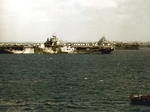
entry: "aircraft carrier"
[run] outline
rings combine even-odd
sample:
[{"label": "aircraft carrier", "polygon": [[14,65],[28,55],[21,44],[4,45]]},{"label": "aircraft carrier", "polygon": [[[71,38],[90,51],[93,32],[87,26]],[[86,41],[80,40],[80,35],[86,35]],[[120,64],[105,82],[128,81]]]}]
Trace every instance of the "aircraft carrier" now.
[{"label": "aircraft carrier", "polygon": [[99,41],[95,42],[65,42],[58,40],[57,36],[53,34],[51,38],[47,38],[46,42],[42,43],[34,43],[30,44],[20,43],[1,43],[0,46],[0,53],[3,54],[7,53],[10,54],[107,54],[111,53],[114,49],[114,45],[103,36]]}]

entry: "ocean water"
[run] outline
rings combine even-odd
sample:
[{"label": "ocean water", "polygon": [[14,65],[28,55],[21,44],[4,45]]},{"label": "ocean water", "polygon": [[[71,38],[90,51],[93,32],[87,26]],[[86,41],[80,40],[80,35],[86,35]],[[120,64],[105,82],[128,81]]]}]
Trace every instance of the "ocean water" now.
[{"label": "ocean water", "polygon": [[62,54],[58,55],[38,54],[19,55],[5,54],[0,54],[0,112],[14,112],[18,111],[23,112],[150,112],[150,106],[132,105],[129,96],[132,93],[144,93],[142,94],[150,93],[150,49],[142,49],[138,50],[116,50],[109,54],[100,55],[98,54],[74,55]]}]

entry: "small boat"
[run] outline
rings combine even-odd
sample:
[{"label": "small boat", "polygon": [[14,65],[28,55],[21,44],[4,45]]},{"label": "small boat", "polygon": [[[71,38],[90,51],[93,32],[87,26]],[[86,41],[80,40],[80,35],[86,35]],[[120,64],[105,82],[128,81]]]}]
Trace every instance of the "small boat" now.
[{"label": "small boat", "polygon": [[132,104],[143,105],[150,105],[150,94],[145,95],[139,94],[131,94],[129,98],[131,99]]}]

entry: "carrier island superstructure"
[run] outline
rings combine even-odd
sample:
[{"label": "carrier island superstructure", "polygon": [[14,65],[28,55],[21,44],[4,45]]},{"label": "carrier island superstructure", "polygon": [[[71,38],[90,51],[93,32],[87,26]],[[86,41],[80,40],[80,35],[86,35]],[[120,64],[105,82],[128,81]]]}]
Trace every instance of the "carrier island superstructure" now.
[{"label": "carrier island superstructure", "polygon": [[58,40],[57,36],[53,34],[51,38],[47,38],[46,42],[42,43],[28,44],[0,44],[0,53],[20,54],[107,54],[111,53],[114,49],[114,45],[103,36],[99,41],[95,42],[65,42]]}]

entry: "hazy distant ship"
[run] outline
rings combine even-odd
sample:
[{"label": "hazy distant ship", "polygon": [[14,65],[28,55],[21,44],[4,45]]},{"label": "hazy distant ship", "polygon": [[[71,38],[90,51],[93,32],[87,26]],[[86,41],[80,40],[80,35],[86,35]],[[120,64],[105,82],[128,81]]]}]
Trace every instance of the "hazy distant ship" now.
[{"label": "hazy distant ship", "polygon": [[137,43],[116,43],[115,45],[115,49],[118,50],[139,50],[140,45]]}]

